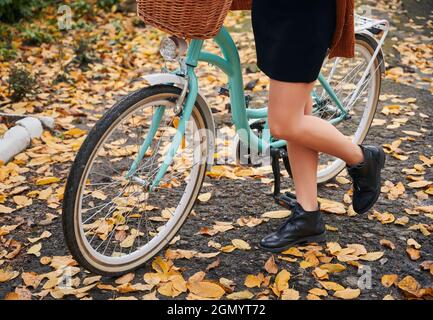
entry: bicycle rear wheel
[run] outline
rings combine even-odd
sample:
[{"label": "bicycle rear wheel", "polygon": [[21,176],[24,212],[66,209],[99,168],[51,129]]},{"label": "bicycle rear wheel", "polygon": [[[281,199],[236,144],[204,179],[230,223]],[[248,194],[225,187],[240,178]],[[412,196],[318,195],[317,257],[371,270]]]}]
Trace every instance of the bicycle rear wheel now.
[{"label": "bicycle rear wheel", "polygon": [[[375,115],[379,99],[381,86],[381,64],[384,61],[377,56],[361,86],[361,89],[357,95],[354,95],[355,89],[367,68],[369,63],[372,59],[376,46],[375,40],[364,35],[356,34],[355,57],[351,59],[338,58],[325,61],[324,65],[322,69],[322,73],[329,83],[342,103],[344,108],[350,116],[336,124],[336,127],[345,135],[352,139],[354,143],[361,144],[364,140],[370,128]],[[315,105],[313,111],[314,115],[323,119],[331,122],[341,116],[341,112],[332,100],[327,92],[321,86],[317,86],[315,90],[318,100]],[[332,179],[336,176],[344,169],[346,164],[340,159],[324,154],[320,154],[317,177],[318,183],[323,183]]]},{"label": "bicycle rear wheel", "polygon": [[[173,86],[158,85],[142,89],[129,95],[109,110],[97,123],[90,132],[79,151],[67,181],[63,210],[63,229],[67,245],[74,258],[85,268],[95,273],[113,276],[128,272],[142,265],[167,245],[177,233],[189,214],[199,193],[206,171],[206,162],[209,149],[208,128],[213,128],[203,110],[208,107],[198,98],[190,119],[187,124],[184,138],[166,174],[161,181],[157,190],[151,192],[142,182],[151,182],[164,160],[173,137],[177,133],[176,124],[178,118],[174,109],[177,100],[181,93],[181,89]],[[152,143],[131,179],[126,176],[144,140],[149,133],[153,136]],[[159,122],[157,133],[152,133],[152,121]],[[155,115],[163,110],[160,122]]]}]

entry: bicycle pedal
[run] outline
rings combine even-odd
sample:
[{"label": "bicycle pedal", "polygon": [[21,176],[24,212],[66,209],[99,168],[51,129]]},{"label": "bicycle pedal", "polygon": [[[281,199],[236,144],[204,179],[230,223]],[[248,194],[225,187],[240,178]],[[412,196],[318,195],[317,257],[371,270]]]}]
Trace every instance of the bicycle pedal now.
[{"label": "bicycle pedal", "polygon": [[292,210],[296,205],[296,197],[294,194],[287,192],[283,194],[281,194],[279,195],[274,197],[276,203],[287,209]]},{"label": "bicycle pedal", "polygon": [[229,97],[229,89],[225,87],[218,87],[217,89],[217,93],[220,95],[226,96]]}]

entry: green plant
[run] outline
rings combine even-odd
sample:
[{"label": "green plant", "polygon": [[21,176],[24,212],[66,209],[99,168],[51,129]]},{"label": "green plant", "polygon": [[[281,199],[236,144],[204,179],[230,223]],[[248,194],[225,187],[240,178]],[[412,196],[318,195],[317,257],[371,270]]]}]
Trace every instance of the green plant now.
[{"label": "green plant", "polygon": [[53,42],[54,39],[52,35],[47,32],[49,31],[43,30],[39,27],[34,25],[31,25],[27,27],[22,31],[21,36],[23,40],[23,44],[31,46],[37,46],[42,44],[43,43],[49,43]]},{"label": "green plant", "polygon": [[74,14],[78,15],[79,17],[86,16],[92,16],[94,13],[94,11],[92,3],[88,1],[84,0],[76,0],[78,1],[73,1],[71,4]]},{"label": "green plant", "polygon": [[119,3],[119,0],[97,0],[97,6],[101,8],[107,10],[111,9],[113,6]]},{"label": "green plant", "polygon": [[96,59],[94,56],[90,42],[90,40],[86,39],[80,39],[76,44],[74,50],[75,56],[74,61],[78,63],[79,67],[84,69],[87,68],[88,64],[92,62]]},{"label": "green plant", "polygon": [[0,21],[8,23],[13,23],[17,22],[21,19],[31,17],[34,13],[48,4],[57,2],[57,0],[0,0]]},{"label": "green plant", "polygon": [[0,57],[6,60],[12,59],[16,57],[17,53],[16,49],[13,44],[13,30],[6,25],[0,23]]},{"label": "green plant", "polygon": [[9,93],[11,100],[15,102],[21,100],[28,94],[33,93],[36,86],[36,81],[29,71],[28,72],[25,68],[13,67],[10,72],[8,80],[9,89]]}]

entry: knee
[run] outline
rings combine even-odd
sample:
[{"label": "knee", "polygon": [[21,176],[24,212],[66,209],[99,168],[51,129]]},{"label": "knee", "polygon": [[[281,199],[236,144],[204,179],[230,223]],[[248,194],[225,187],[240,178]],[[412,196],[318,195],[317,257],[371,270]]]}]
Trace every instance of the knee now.
[{"label": "knee", "polygon": [[281,139],[288,141],[292,141],[297,140],[302,133],[302,128],[301,124],[296,122],[284,123],[277,121],[270,125],[270,132],[272,136],[276,138]]}]

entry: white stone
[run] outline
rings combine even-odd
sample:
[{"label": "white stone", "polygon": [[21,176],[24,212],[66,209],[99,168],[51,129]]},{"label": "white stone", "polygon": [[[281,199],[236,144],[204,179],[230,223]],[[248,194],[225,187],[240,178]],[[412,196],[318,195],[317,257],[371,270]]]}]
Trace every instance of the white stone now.
[{"label": "white stone", "polygon": [[38,118],[41,122],[43,126],[49,129],[54,129],[55,125],[55,121],[54,118],[45,116],[42,116]]},{"label": "white stone", "polygon": [[30,145],[31,139],[29,132],[24,127],[20,126],[14,126],[8,130],[0,140],[0,161],[6,163],[10,160],[16,155],[24,150]]},{"label": "white stone", "polygon": [[42,135],[43,131],[42,125],[40,120],[37,119],[32,117],[27,117],[17,121],[16,120],[16,124],[20,126],[25,128],[28,132],[30,136],[30,138],[38,138]]}]

